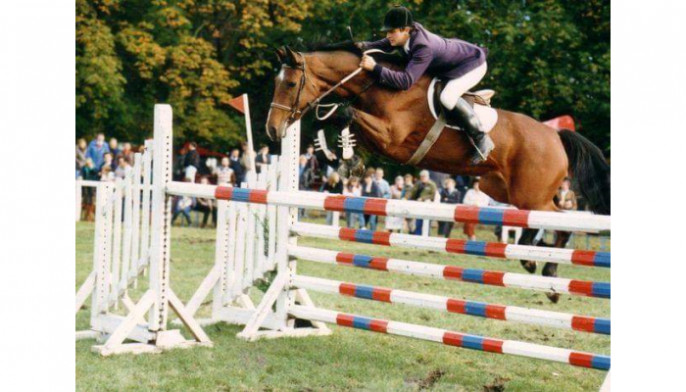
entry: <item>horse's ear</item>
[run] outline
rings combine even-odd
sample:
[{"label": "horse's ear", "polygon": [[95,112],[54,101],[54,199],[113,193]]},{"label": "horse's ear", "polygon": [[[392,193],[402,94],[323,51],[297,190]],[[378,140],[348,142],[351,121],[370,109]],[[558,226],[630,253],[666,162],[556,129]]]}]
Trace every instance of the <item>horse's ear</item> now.
[{"label": "horse's ear", "polygon": [[295,68],[301,65],[301,61],[294,51],[287,46],[285,47],[286,51],[286,64]]},{"label": "horse's ear", "polygon": [[275,52],[279,62],[283,64],[286,58],[286,51],[285,47],[281,47],[277,49],[276,50]]}]

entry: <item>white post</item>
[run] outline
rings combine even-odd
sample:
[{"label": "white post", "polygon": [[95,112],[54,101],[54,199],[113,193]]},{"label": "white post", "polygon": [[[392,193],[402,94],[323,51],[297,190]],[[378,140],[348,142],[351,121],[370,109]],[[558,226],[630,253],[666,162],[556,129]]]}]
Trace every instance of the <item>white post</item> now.
[{"label": "white post", "polygon": [[140,259],[140,245],[141,241],[140,232],[140,209],[141,187],[142,155],[141,152],[134,155],[133,180],[131,186],[133,198],[132,203],[132,231],[131,254],[130,260],[131,260],[130,272],[129,273],[134,280],[133,288],[137,287]]},{"label": "white post", "polygon": [[96,215],[95,220],[96,224],[94,244],[93,269],[95,272],[95,283],[92,295],[91,320],[91,327],[96,330],[99,329],[99,317],[102,313],[106,313],[108,308],[110,289],[109,285],[111,252],[113,206],[111,197],[112,193],[112,183],[103,182],[96,190]]},{"label": "white post", "polygon": [[[286,192],[298,192],[299,182],[298,170],[300,150],[300,122],[298,121],[289,127],[286,131],[286,135],[282,140],[281,151],[282,155],[278,190]],[[298,208],[291,208],[283,207],[278,209],[277,234],[277,274],[289,277],[295,275],[295,263],[290,261],[287,250],[288,246],[297,246],[297,236],[290,234],[290,228],[298,221]],[[276,304],[276,315],[278,320],[286,320],[288,308],[292,301],[288,295],[290,288],[287,283]]]},{"label": "white post", "polygon": [[254,147],[252,133],[249,104],[248,94],[243,94],[243,99],[245,115],[244,113],[245,121],[247,138],[249,157],[248,155],[247,160],[248,168],[249,172],[256,172],[255,164]]},{"label": "white post", "polygon": [[171,212],[172,198],[166,195],[167,184],[172,180],[172,109],[170,105],[164,104],[156,104],[154,115],[154,139],[155,143],[153,154],[155,161],[153,168],[152,208],[152,246],[149,271],[150,279],[150,289],[155,291],[156,295],[155,302],[151,309],[149,319],[149,330],[156,331],[166,329],[168,313],[168,299],[170,248]]},{"label": "white post", "polygon": [[149,261],[150,247],[150,201],[151,179],[153,144],[152,140],[146,140],[145,145],[145,150],[143,154],[143,181],[142,218],[141,241],[140,245],[141,249],[141,256],[143,259],[143,263],[147,266]]},{"label": "white post", "polygon": [[78,222],[80,221],[82,206],[82,191],[81,180],[77,179],[75,183],[75,221]]}]

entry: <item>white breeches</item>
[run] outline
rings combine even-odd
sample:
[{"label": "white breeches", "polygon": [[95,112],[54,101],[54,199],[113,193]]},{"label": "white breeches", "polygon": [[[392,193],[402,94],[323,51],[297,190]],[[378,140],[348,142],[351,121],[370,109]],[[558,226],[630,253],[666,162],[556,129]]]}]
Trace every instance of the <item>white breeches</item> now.
[{"label": "white breeches", "polygon": [[452,110],[456,104],[458,99],[466,92],[473,87],[478,84],[485,75],[487,70],[487,64],[485,61],[483,64],[460,77],[449,81],[441,93],[440,100],[443,106],[449,110]]}]

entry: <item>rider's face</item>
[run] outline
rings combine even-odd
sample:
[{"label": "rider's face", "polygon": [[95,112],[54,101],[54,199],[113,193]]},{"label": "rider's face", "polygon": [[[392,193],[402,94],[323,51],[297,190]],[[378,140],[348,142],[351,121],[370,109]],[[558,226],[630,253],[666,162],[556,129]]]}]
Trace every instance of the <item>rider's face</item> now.
[{"label": "rider's face", "polygon": [[397,28],[389,30],[386,34],[386,38],[389,39],[391,46],[403,46],[407,41],[410,37],[409,33],[411,29],[410,27],[406,27],[402,28]]}]

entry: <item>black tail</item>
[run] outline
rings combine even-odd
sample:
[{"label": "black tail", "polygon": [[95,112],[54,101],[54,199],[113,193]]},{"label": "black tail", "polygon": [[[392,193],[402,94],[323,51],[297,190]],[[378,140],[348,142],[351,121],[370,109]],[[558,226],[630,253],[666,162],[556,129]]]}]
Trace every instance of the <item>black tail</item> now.
[{"label": "black tail", "polygon": [[578,185],[579,190],[581,194],[587,201],[591,210],[596,213],[605,215],[609,215],[611,208],[610,167],[600,149],[587,139],[576,132],[568,130],[560,130],[559,134],[569,160],[569,170],[570,174]]}]

